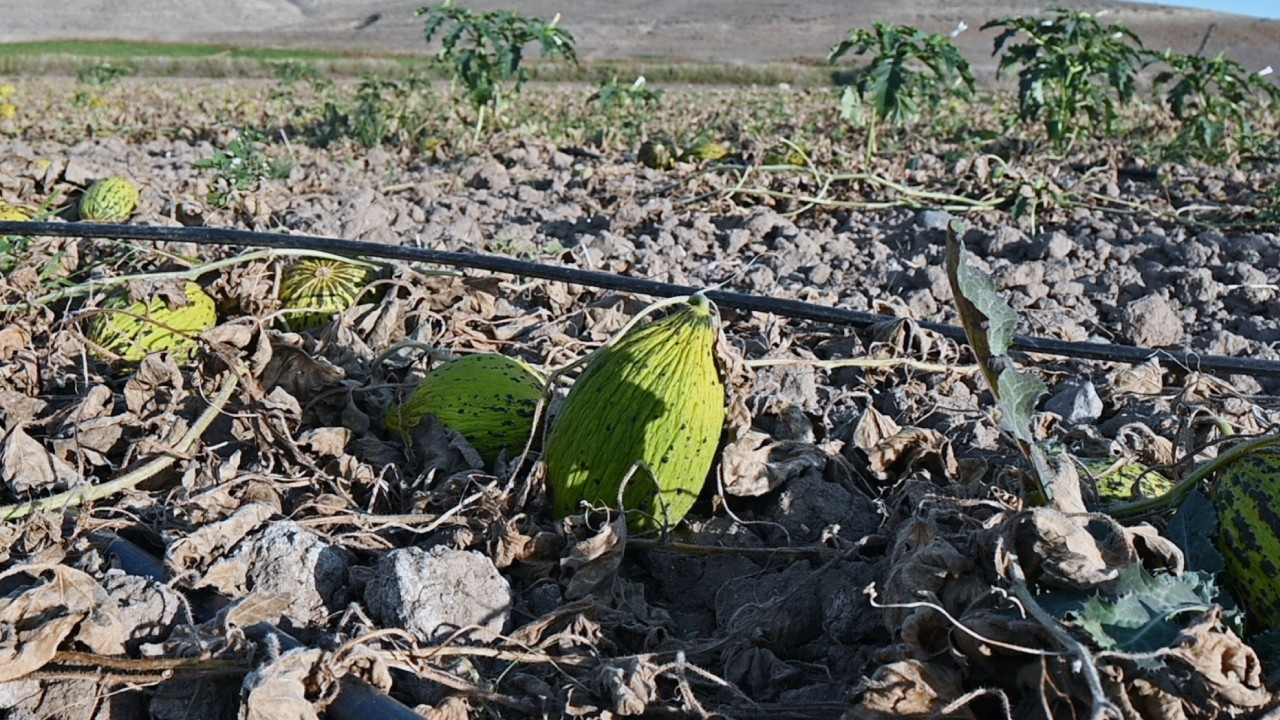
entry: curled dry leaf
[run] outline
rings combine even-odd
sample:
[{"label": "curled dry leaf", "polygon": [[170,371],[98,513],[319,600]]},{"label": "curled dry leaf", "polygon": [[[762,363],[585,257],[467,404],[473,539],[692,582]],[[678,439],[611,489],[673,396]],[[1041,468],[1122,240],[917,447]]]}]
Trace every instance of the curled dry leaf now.
[{"label": "curled dry leaf", "polygon": [[[973,546],[958,547],[927,520],[912,519],[905,522],[897,533],[891,558],[892,563],[884,583],[883,603],[907,605],[924,602],[942,606],[954,617],[962,616],[974,602],[986,598],[990,593],[990,586],[980,572]],[[885,626],[891,633],[908,643],[930,652],[946,646],[951,623],[931,606],[910,607],[887,607],[884,611]]]},{"label": "curled dry leaf", "polygon": [[757,431],[751,431],[724,447],[721,458],[724,492],[730,496],[745,497],[757,497],[768,493],[803,475],[814,475],[821,478],[829,460],[827,453],[812,444],[792,441],[773,441],[768,434]]},{"label": "curled dry leaf", "polygon": [[[274,512],[270,506],[254,503],[241,506],[228,518],[219,522],[207,524],[172,542],[167,547],[164,560],[168,574],[172,577],[184,579],[184,584],[194,588],[209,586],[221,589],[227,587],[239,587],[243,580],[243,571],[234,573],[228,578],[206,576],[205,571],[217,560],[224,557],[245,538],[270,520]],[[229,586],[225,580],[232,580],[233,584]]]},{"label": "curled dry leaf", "polygon": [[1103,676],[1108,684],[1108,695],[1117,699],[1139,720],[1163,720],[1167,718],[1184,718],[1192,720],[1249,715],[1272,703],[1272,696],[1263,681],[1263,669],[1256,652],[1233,633],[1222,626],[1222,608],[1214,607],[1183,630],[1169,648],[1160,654],[1161,663],[1153,668],[1132,657],[1121,655],[1107,658]]},{"label": "curled dry leaf", "polygon": [[115,655],[124,653],[127,632],[118,606],[90,575],[65,565],[19,565],[0,574],[0,580],[9,591],[0,608],[0,652],[0,682],[16,680],[39,669],[52,660],[64,641],[76,642],[98,654]]},{"label": "curled dry leaf", "polygon": [[175,403],[185,397],[185,380],[181,370],[169,353],[153,353],[146,356],[137,369],[126,383],[123,393],[127,409],[135,416],[144,420],[172,411]]},{"label": "curled dry leaf", "polygon": [[610,710],[620,716],[644,715],[648,706],[657,696],[656,675],[657,667],[637,656],[630,656],[603,664],[596,671],[594,679],[597,693],[611,701]]},{"label": "curled dry leaf", "polygon": [[245,700],[240,716],[245,720],[319,720],[320,715],[315,700],[323,696],[322,690],[332,679],[325,680],[322,669],[323,653],[319,649],[301,648],[283,653],[275,659],[257,668],[244,679]]},{"label": "curled dry leaf", "polygon": [[77,482],[79,474],[75,467],[47,451],[21,427],[16,427],[8,433],[0,450],[0,479],[10,495],[22,498],[30,497],[34,493],[40,493],[65,489]]},{"label": "curled dry leaf", "polygon": [[880,478],[897,477],[905,474],[910,469],[925,467],[946,478],[953,478],[958,475],[960,468],[950,443],[942,434],[935,430],[916,427],[906,427],[876,443],[867,453],[869,469]]},{"label": "curled dry leaf", "polygon": [[566,599],[575,600],[586,596],[607,580],[613,578],[622,561],[628,536],[625,517],[619,515],[590,537],[574,543],[569,550],[569,555],[560,561],[561,569],[573,572],[565,591]]},{"label": "curled dry leaf", "polygon": [[[918,660],[903,660],[880,666],[871,677],[861,681],[855,691],[858,700],[854,708],[855,717],[871,720],[899,720],[903,718],[921,718],[936,717],[941,709],[962,694],[962,678],[955,670],[940,664],[923,662]],[[972,714],[963,709],[958,714],[947,717],[972,718]]]},{"label": "curled dry leaf", "polygon": [[1070,516],[1050,508],[1033,508],[1003,524],[1000,529],[1008,548],[1014,548],[1027,580],[1050,587],[1083,591],[1110,591],[1118,579],[1120,570],[1136,562],[1138,558],[1129,533],[1115,521],[1104,515],[1089,516],[1087,520],[1077,516]]}]

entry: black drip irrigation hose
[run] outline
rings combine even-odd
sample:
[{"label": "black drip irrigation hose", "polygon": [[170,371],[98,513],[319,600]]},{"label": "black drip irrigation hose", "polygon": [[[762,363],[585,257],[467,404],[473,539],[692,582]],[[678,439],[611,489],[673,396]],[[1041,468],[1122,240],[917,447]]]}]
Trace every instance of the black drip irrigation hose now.
[{"label": "black drip irrigation hose", "polygon": [[[446,265],[590,286],[604,289],[663,297],[686,295],[701,290],[720,306],[739,310],[771,313],[792,318],[850,326],[861,329],[901,318],[793,300],[694,287],[480,253],[432,250],[427,248],[389,245],[329,237],[196,227],[181,228],[81,223],[16,222],[0,221],[0,235],[18,233],[27,235],[178,242],[290,249],[307,249],[354,257],[359,256]],[[1016,350],[1070,358],[1137,364],[1153,359],[1192,371],[1280,378],[1280,361],[1202,354],[1193,351],[1146,348],[1106,343],[1064,341],[1016,334],[1011,347]],[[963,329],[957,326],[918,320],[917,325],[960,343],[967,342]]]},{"label": "black drip irrigation hose", "polygon": [[[421,720],[421,715],[355,676],[347,675],[340,678],[338,695],[326,706],[325,716],[334,720]],[[122,570],[129,574],[146,577],[162,583],[166,580],[163,565],[158,558],[129,541],[111,533],[94,533],[93,543],[101,550],[115,555]],[[272,637],[284,651],[303,647],[302,643],[270,623],[262,622],[243,629],[247,637],[260,642]],[[217,611],[229,604],[231,600],[219,595],[212,602],[192,603],[193,617],[198,622],[205,622],[217,615]]]}]

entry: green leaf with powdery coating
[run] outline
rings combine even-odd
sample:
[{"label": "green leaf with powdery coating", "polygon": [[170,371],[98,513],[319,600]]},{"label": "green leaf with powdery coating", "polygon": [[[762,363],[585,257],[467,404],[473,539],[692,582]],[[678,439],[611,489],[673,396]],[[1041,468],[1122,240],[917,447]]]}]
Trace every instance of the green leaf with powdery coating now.
[{"label": "green leaf with powdery coating", "polygon": [[956,272],[957,281],[962,294],[979,311],[987,317],[986,333],[989,347],[992,354],[996,356],[1006,355],[1011,346],[1017,319],[1016,313],[997,290],[989,276],[971,265],[969,261],[969,253],[961,246],[959,250],[960,256]]},{"label": "green leaf with powdery coating", "polygon": [[1037,376],[1010,368],[1000,374],[998,381],[998,390],[1002,412],[1001,424],[1004,429],[1029,445],[1035,445],[1031,425],[1038,398],[1048,390],[1046,384]]},{"label": "green leaf with powdery coating", "polygon": [[1218,573],[1226,570],[1224,557],[1210,539],[1217,534],[1218,526],[1217,514],[1210,501],[1204,493],[1197,489],[1184,500],[1175,516],[1170,520],[1165,533],[1183,552],[1187,568],[1210,573]]},{"label": "green leaf with powdery coating", "polygon": [[1152,575],[1139,565],[1135,564],[1122,569],[1114,594],[1107,596],[1095,596],[1086,601],[1079,610],[1068,613],[1066,621],[1087,633],[1101,649],[1132,653],[1149,653],[1169,646],[1185,626],[1213,607],[1217,591],[1210,574],[1198,572],[1187,572],[1177,576],[1168,574]]}]

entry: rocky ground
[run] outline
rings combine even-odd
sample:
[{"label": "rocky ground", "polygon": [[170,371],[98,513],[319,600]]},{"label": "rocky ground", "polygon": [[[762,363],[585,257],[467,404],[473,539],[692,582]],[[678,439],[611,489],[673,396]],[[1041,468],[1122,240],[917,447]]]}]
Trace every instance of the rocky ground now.
[{"label": "rocky ground", "polygon": [[[1065,717],[1111,706],[1138,718],[1253,716],[1272,706],[1273,656],[1245,644],[1235,602],[1209,588],[1201,521],[1164,512],[1124,525],[1099,512],[1086,520],[1024,502],[1028,469],[967,349],[917,323],[959,321],[943,262],[948,219],[965,219],[964,244],[1013,305],[1025,334],[1275,360],[1280,331],[1274,166],[1237,156],[1219,166],[1166,160],[1171,148],[1149,109],[1132,112],[1121,138],[1090,140],[1063,157],[997,132],[985,113],[954,113],[885,137],[884,152],[867,160],[857,133],[839,129],[829,92],[781,89],[672,92],[645,118],[598,117],[578,87],[533,89],[507,129],[473,143],[468,125],[446,111],[415,144],[367,147],[321,133],[323,98],[349,98],[353,88],[284,88],[270,83],[157,85],[137,80],[102,90],[59,81],[18,82],[22,113],[0,138],[0,196],[74,218],[74,197],[96,177],[126,174],[143,189],[135,224],[256,229],[481,253],[880,313],[885,321],[868,331],[724,309],[723,324],[739,384],[720,460],[688,521],[660,536],[630,537],[604,514],[552,517],[535,457],[487,466],[461,436],[429,423],[407,445],[384,426],[385,408],[407,395],[438,353],[505,352],[548,372],[583,357],[653,299],[541,280],[407,263],[384,264],[378,285],[332,323],[303,334],[280,331],[276,287],[285,256],[252,257],[199,274],[221,317],[192,361],[161,352],[132,367],[107,362],[85,339],[111,278],[233,258],[240,248],[53,238],[12,251],[0,291],[8,308],[0,338],[0,479],[11,504],[108,481],[159,457],[173,464],[144,483],[71,510],[44,509],[1,526],[4,594],[0,703],[13,718],[309,717],[352,700],[354,677],[430,717],[762,716],[783,717]],[[1014,359],[1049,385],[1033,432],[1084,457],[1140,461],[1175,477],[1214,454],[1220,426],[1257,434],[1276,422],[1277,380],[1151,363],[1135,367],[1019,353]],[[216,169],[196,167],[256,127],[275,170],[231,193]],[[653,170],[635,160],[641,139],[665,132],[686,143],[701,132],[727,145],[728,157]],[[1107,613],[1137,600],[1152,611],[1140,640]],[[229,366],[249,369],[207,429],[198,420],[234,375]],[[120,567],[121,537],[158,560]],[[265,625],[289,631],[301,646],[263,638]],[[1138,583],[1176,588],[1164,605]],[[1089,508],[1104,508],[1084,473]],[[70,295],[18,306],[64,287]]]}]

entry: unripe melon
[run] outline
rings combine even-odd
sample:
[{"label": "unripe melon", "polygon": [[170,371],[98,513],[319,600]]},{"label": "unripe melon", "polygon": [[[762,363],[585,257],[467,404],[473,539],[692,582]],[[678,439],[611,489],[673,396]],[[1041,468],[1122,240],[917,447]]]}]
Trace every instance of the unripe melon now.
[{"label": "unripe melon", "polygon": [[368,266],[330,259],[311,258],[298,261],[286,272],[280,288],[279,298],[283,304],[285,326],[296,332],[321,327],[329,322],[333,316],[350,308],[361,291],[377,277],[374,269]]},{"label": "unripe melon", "polygon": [[489,464],[493,463],[504,448],[513,455],[523,450],[532,432],[537,406],[543,392],[544,380],[536,370],[520,360],[494,353],[465,355],[446,362],[429,372],[407,401],[390,409],[386,416],[386,427],[405,437],[429,413],[435,415],[441,425],[462,434]]},{"label": "unripe melon", "polygon": [[670,138],[661,137],[654,139],[646,140],[641,146],[638,152],[637,157],[644,166],[652,169],[665,170],[673,167],[678,153],[678,149]]},{"label": "unripe melon", "polygon": [[571,388],[551,428],[544,457],[548,485],[554,509],[561,517],[580,511],[583,504],[616,508],[623,483],[638,461],[644,464],[630,476],[622,495],[622,506],[628,513],[628,526],[637,531],[677,524],[694,504],[712,465],[725,416],[725,389],[714,360],[717,316],[713,303],[698,293],[681,309],[662,319],[626,333],[590,359],[587,368]]},{"label": "unripe melon", "polygon": [[1158,497],[1172,489],[1176,483],[1168,477],[1150,468],[1143,463],[1131,460],[1117,460],[1113,458],[1074,458],[1080,470],[1080,474],[1086,476],[1092,480],[1099,499],[1105,503],[1123,503],[1141,499]]},{"label": "unripe melon", "polygon": [[1237,597],[1246,609],[1251,627],[1258,630],[1270,630],[1280,628],[1280,450],[1266,449],[1233,462],[1221,471],[1212,489],[1212,501],[1218,516],[1218,547],[1226,562],[1226,574]]},{"label": "unripe melon", "polygon": [[196,282],[186,282],[185,287],[186,305],[170,304],[159,294],[147,301],[134,301],[125,291],[112,295],[103,305],[104,312],[94,317],[88,338],[94,343],[127,362],[139,362],[150,353],[167,350],[184,357],[190,357],[197,344],[196,336],[214,326],[217,321],[215,302]]},{"label": "unripe melon", "polygon": [[79,214],[81,220],[92,222],[125,223],[137,208],[140,198],[140,191],[128,178],[116,176],[96,180],[85,192],[80,201]]}]

